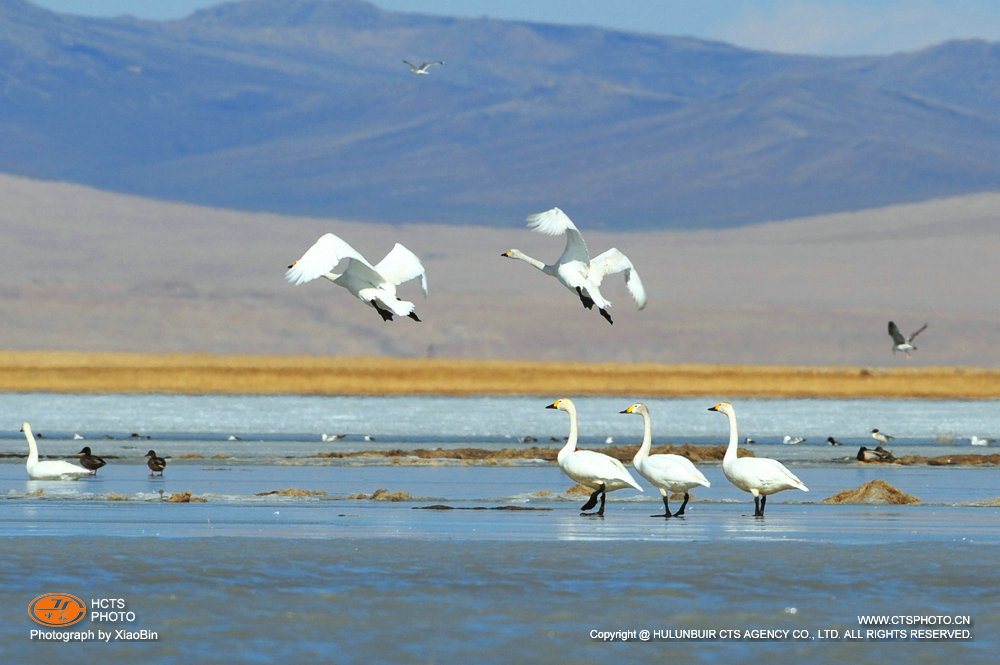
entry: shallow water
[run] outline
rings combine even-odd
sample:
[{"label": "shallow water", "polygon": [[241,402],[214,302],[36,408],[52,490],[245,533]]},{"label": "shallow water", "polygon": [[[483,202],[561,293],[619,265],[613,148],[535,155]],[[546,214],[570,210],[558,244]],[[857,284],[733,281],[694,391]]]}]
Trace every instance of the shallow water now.
[{"label": "shallow water", "polygon": [[[871,466],[849,461],[851,450],[818,445],[758,444],[756,454],[779,453],[812,490],[771,496],[765,519],[752,518],[752,501],[725,480],[718,465],[700,465],[713,487],[695,490],[685,518],[665,520],[655,490],[611,492],[604,519],[578,516],[584,497],[565,495],[570,482],[554,464],[445,465],[318,460],[314,452],[337,446],[513,445],[501,433],[512,422],[541,435],[562,436],[566,420],[533,398],[455,400],[434,398],[389,400],[390,415],[412,407],[419,419],[362,419],[354,407],[387,406],[373,398],[210,398],[14,395],[3,399],[4,423],[28,420],[47,435],[42,452],[73,453],[84,443],[67,438],[77,431],[120,437],[85,441],[118,456],[95,477],[73,482],[28,481],[21,458],[0,459],[0,626],[0,663],[77,663],[83,655],[108,663],[217,663],[296,662],[469,663],[650,661],[883,663],[888,657],[920,663],[994,663],[1000,617],[995,598],[1000,548],[1000,486],[995,467]],[[871,426],[896,431],[923,455],[933,450],[992,451],[936,442],[942,428],[988,436],[995,432],[995,403],[830,403],[822,411],[842,414],[821,432],[859,431],[858,443]],[[89,603],[118,598],[134,618],[108,622],[92,615],[67,630],[108,630],[113,639],[63,643],[31,639],[27,605],[40,593],[71,593]],[[725,418],[706,412],[705,400],[650,402],[655,421],[674,421],[656,436],[698,439],[703,415],[712,428],[704,444],[725,441]],[[806,433],[816,400],[737,402],[737,411],[760,412],[760,433]],[[909,506],[841,506],[821,504],[823,498],[878,477],[922,501]],[[907,637],[884,640],[859,623],[858,614],[948,617],[952,625],[889,625]],[[577,402],[599,416],[595,430],[625,421],[621,436],[637,438],[641,420],[606,412],[629,404],[597,399]],[[353,414],[342,424],[358,441],[318,442],[319,432],[336,430],[327,419],[341,407]],[[163,478],[151,479],[140,455],[151,446],[174,455]],[[971,639],[916,639],[909,631],[920,628],[970,629]],[[410,495],[405,501],[387,502],[351,498],[381,488]],[[23,438],[14,430],[0,440],[0,452],[24,454]],[[325,492],[304,498],[261,494],[291,487]],[[667,639],[651,631],[702,630],[701,639]],[[156,640],[116,638],[114,629],[155,631]],[[634,631],[629,640],[601,641],[591,631]],[[184,491],[207,503],[169,504],[163,498]],[[753,639],[745,630],[805,631]],[[889,416],[872,425],[851,414],[876,412]],[[228,441],[232,433],[259,434],[261,440]],[[507,412],[506,423],[491,422],[497,410]],[[671,410],[692,416],[658,419]],[[154,438],[128,440],[131,431]],[[207,457],[181,459],[188,450]]]}]

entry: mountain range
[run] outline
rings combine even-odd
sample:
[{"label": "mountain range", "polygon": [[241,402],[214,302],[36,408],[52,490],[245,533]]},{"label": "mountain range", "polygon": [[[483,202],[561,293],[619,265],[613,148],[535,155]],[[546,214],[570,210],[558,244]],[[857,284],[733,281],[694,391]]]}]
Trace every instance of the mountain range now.
[{"label": "mountain range", "polygon": [[[175,21],[83,17],[49,12],[22,0],[0,0],[0,171],[36,179],[62,181],[160,199],[242,210],[372,221],[517,226],[526,214],[558,205],[590,229],[717,228],[1000,189],[1000,45],[981,41],[952,41],[916,52],[864,57],[812,57],[753,51],[702,40],[523,22],[439,17],[383,11],[360,0],[249,0],[218,5]],[[445,60],[426,76],[412,76],[403,60]]]}]

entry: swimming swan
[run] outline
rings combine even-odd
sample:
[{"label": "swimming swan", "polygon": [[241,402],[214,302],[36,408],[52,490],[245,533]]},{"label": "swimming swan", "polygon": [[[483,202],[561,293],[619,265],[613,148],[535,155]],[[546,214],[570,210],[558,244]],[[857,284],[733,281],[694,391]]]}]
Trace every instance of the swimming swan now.
[{"label": "swimming swan", "polygon": [[[416,321],[420,321],[414,310],[413,302],[399,300],[396,296],[396,287],[401,283],[420,277],[425,298],[427,294],[426,273],[418,257],[399,243],[374,267],[349,244],[334,234],[328,233],[320,237],[305,253],[300,259],[289,266],[285,274],[286,281],[298,285],[322,277],[345,288],[362,301],[376,309],[384,321],[392,321],[394,315],[406,316]],[[341,261],[347,259],[347,266],[343,273],[338,274],[331,272]]]},{"label": "swimming swan", "polygon": [[28,422],[23,422],[21,430],[24,434],[28,444],[29,454],[25,465],[28,477],[33,480],[75,480],[90,473],[86,468],[61,460],[39,461],[37,443]]},{"label": "swimming swan", "polygon": [[724,413],[728,417],[730,428],[730,439],[723,461],[723,471],[728,480],[737,487],[752,494],[755,501],[755,516],[763,517],[767,496],[788,489],[799,489],[808,493],[808,488],[782,464],[775,459],[750,457],[737,458],[738,439],[737,424],[733,406],[727,402],[721,402],[707,410]]},{"label": "swimming swan", "polygon": [[580,450],[576,448],[578,437],[578,423],[576,407],[570,399],[563,398],[545,407],[566,412],[570,415],[570,434],[565,444],[556,457],[561,469],[574,481],[595,490],[581,510],[586,511],[594,507],[600,498],[600,509],[594,513],[580,513],[584,515],[594,515],[603,516],[605,504],[606,492],[631,487],[643,491],[619,460],[599,452],[587,450]]},{"label": "swimming swan", "polygon": [[[683,516],[689,499],[689,490],[697,486],[710,487],[710,483],[691,461],[682,456],[674,454],[661,454],[649,455],[652,440],[651,427],[651,419],[647,406],[642,403],[637,403],[620,412],[624,414],[641,414],[644,422],[644,431],[642,443],[633,460],[633,465],[640,474],[660,490],[666,513],[660,516],[668,518],[672,516]],[[668,494],[684,492],[684,500],[679,510],[672,515],[668,503]]]},{"label": "swimming swan", "polygon": [[577,294],[584,306],[590,310],[596,304],[601,314],[611,325],[613,320],[607,310],[612,305],[600,293],[599,288],[604,276],[624,271],[627,288],[641,311],[646,305],[647,301],[645,290],[637,272],[628,258],[615,247],[591,259],[583,237],[567,215],[557,207],[544,212],[527,216],[528,228],[547,235],[566,235],[566,245],[563,253],[554,264],[546,264],[515,249],[504,252],[502,256],[521,260],[557,279],[571,291]]}]

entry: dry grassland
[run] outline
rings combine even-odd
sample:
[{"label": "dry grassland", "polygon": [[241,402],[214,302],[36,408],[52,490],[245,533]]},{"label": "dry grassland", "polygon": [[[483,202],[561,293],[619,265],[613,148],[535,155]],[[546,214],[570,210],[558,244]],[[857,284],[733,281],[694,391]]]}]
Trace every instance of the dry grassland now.
[{"label": "dry grassland", "polygon": [[718,365],[669,365],[649,363],[591,363],[294,356],[246,356],[10,351],[0,353],[0,391],[34,392],[296,394],[349,395],[439,395],[514,394],[551,396],[608,395],[663,397],[675,396],[762,397],[984,399],[1000,398],[1000,370],[947,367],[876,368]]}]

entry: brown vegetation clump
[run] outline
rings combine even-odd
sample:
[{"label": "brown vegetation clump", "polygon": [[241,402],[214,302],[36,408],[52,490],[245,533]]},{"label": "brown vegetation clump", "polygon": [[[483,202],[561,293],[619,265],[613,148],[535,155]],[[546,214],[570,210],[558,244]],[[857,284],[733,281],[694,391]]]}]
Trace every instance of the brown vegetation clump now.
[{"label": "brown vegetation clump", "polygon": [[305,490],[293,488],[286,488],[288,489],[275,490],[264,492],[256,493],[256,496],[262,496],[275,495],[296,497],[315,496],[324,496],[328,493],[322,490]]},{"label": "brown vegetation clump", "polygon": [[900,490],[880,479],[875,479],[857,488],[842,491],[822,501],[827,504],[887,504],[896,505],[920,503],[919,499]]},{"label": "brown vegetation clump", "polygon": [[379,488],[370,495],[365,495],[364,493],[360,493],[350,496],[351,499],[365,500],[386,501],[395,502],[412,500],[412,496],[407,493],[402,491],[392,492],[383,488]]},{"label": "brown vegetation clump", "polygon": [[990,454],[986,455],[976,454],[958,454],[956,455],[940,456],[932,457],[909,455],[897,459],[896,463],[904,465],[915,465],[924,464],[932,466],[947,466],[951,465],[968,466],[973,466],[984,465],[993,466],[1000,465],[1000,454]]},{"label": "brown vegetation clump", "polygon": [[193,497],[190,491],[187,491],[179,493],[173,493],[168,497],[167,501],[177,503],[204,503],[208,501],[205,498],[194,496]]}]

